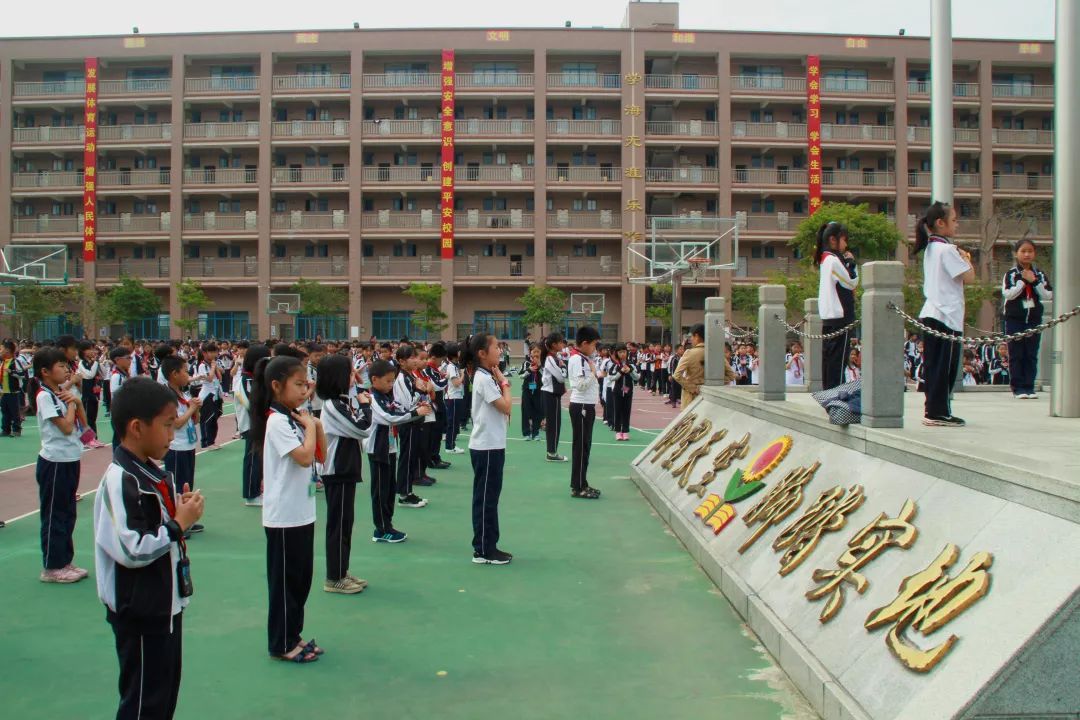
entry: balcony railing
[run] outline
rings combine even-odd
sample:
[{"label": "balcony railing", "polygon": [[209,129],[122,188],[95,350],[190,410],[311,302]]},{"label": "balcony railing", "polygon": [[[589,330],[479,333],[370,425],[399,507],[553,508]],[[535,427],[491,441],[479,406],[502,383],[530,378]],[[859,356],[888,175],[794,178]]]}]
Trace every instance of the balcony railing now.
[{"label": "balcony railing", "polygon": [[13,128],[13,144],[60,144],[83,143],[85,127],[80,126],[56,127],[43,126],[35,127]]},{"label": "balcony railing", "polygon": [[731,77],[732,92],[742,92],[768,94],[805,94],[806,90],[805,78],[799,77],[788,77],[769,75],[736,75]]},{"label": "balcony railing", "polygon": [[81,189],[83,182],[83,171],[43,171],[14,173],[12,188],[19,189],[43,189],[47,188],[66,189]]},{"label": "balcony railing", "polygon": [[83,219],[81,215],[75,216],[57,216],[44,215],[36,217],[13,217],[12,234],[21,235],[75,235],[81,233],[83,226]]},{"label": "balcony railing", "polygon": [[366,277],[374,276],[383,277],[431,277],[440,275],[439,258],[433,255],[421,255],[417,257],[396,257],[382,255],[362,258],[362,274]]},{"label": "balcony railing", "polygon": [[953,180],[954,188],[959,189],[978,189],[980,186],[980,175],[977,173],[954,173]]},{"label": "balcony railing", "polygon": [[140,170],[109,170],[99,171],[97,176],[98,188],[103,189],[131,186],[169,186],[171,172],[167,169],[142,169]]},{"label": "balcony railing", "polygon": [[283,185],[311,185],[315,186],[347,183],[349,175],[347,166],[337,166],[335,167],[308,167],[296,168],[282,167],[274,168],[272,172],[272,183]]},{"label": "balcony railing", "polygon": [[332,257],[319,259],[303,257],[279,258],[272,259],[270,270],[271,277],[342,277],[348,274],[348,261],[345,255],[338,255]]},{"label": "balcony railing", "polygon": [[953,133],[954,143],[963,144],[978,144],[980,140],[980,132],[978,128],[954,128]]},{"label": "balcony railing", "polygon": [[172,140],[172,125],[168,123],[142,125],[130,124],[98,127],[98,136],[99,144],[104,144],[116,142],[138,142],[158,140]]},{"label": "balcony railing", "polygon": [[553,90],[617,90],[621,88],[621,76],[617,73],[603,73],[584,71],[580,72],[547,73],[547,88]]},{"label": "balcony railing", "polygon": [[438,184],[441,180],[441,168],[430,165],[428,166],[366,166],[362,168],[362,183],[390,183],[407,184],[411,183]]},{"label": "balcony railing", "polygon": [[907,131],[907,139],[909,143],[929,143],[931,139],[931,128],[927,126],[908,126]]},{"label": "balcony railing", "polygon": [[168,95],[171,91],[171,78],[164,78],[99,80],[98,87],[99,94],[103,96],[131,96],[154,95]]},{"label": "balcony railing", "polygon": [[1003,129],[993,128],[992,133],[994,144],[1009,145],[1040,146],[1053,146],[1055,133],[1051,130]]},{"label": "balcony railing", "polygon": [[334,210],[327,212],[314,212],[297,210],[286,213],[274,213],[271,218],[271,230],[276,231],[346,231],[348,227],[348,213],[344,210]]},{"label": "balcony railing", "polygon": [[255,278],[258,274],[257,256],[252,255],[244,258],[219,258],[215,257],[187,258],[182,261],[182,272],[184,277],[212,278],[217,277],[240,277]]},{"label": "balcony railing", "polygon": [[821,129],[822,141],[857,141],[876,142],[891,141],[895,140],[894,128],[890,126],[881,126],[866,124],[842,125],[823,123]]},{"label": "balcony railing", "polygon": [[646,121],[646,136],[677,136],[713,138],[718,136],[719,127],[718,122],[697,120],[686,120],[682,121]]},{"label": "balcony railing", "polygon": [[714,75],[680,74],[650,74],[645,76],[645,88],[652,90],[701,91],[716,91],[719,86],[719,78]]},{"label": "balcony railing", "polygon": [[259,136],[259,121],[248,121],[244,122],[218,122],[184,123],[184,139],[250,139],[257,140]]},{"label": "balcony railing", "polygon": [[475,136],[532,136],[534,129],[534,124],[533,120],[519,119],[477,119],[459,119],[454,122],[455,135],[460,137]]},{"label": "balcony railing", "polygon": [[1053,175],[1035,175],[1011,174],[1009,175],[994,175],[993,184],[994,189],[1045,192],[1053,191]]},{"label": "balcony railing", "polygon": [[185,94],[215,94],[219,95],[240,94],[251,94],[259,92],[259,76],[246,76],[224,77],[218,77],[185,78],[184,85]]},{"label": "balcony railing", "polygon": [[232,231],[255,232],[257,228],[257,212],[253,210],[238,214],[221,214],[210,212],[199,215],[193,215],[185,214],[183,221],[183,231],[188,232],[224,232]]},{"label": "balcony railing", "polygon": [[746,138],[778,140],[806,140],[807,125],[800,123],[774,122],[759,122],[733,121],[732,126],[732,134],[734,139]]},{"label": "balcony railing", "polygon": [[271,126],[272,138],[317,138],[336,137],[348,139],[349,129],[349,119],[337,119],[335,120],[311,121],[303,121],[297,120],[291,121],[273,122]]},{"label": "balcony railing", "polygon": [[493,229],[516,230],[531,229],[534,225],[532,213],[527,213],[520,210],[513,210],[502,212],[482,212],[475,210],[466,210],[455,214],[455,230],[467,231],[468,230]]},{"label": "balcony railing", "polygon": [[793,232],[806,217],[805,215],[791,214],[784,212],[769,214],[744,214],[737,211],[736,216],[740,222],[740,232]]},{"label": "balcony railing", "polygon": [[97,233],[102,234],[146,233],[167,232],[169,228],[167,222],[163,222],[163,218],[161,214],[151,215],[133,215],[126,213],[119,216],[99,216],[96,221]]},{"label": "balcony railing", "polygon": [[423,90],[438,91],[441,86],[441,75],[437,73],[415,72],[401,72],[399,73],[377,74],[364,74],[362,80],[363,90],[380,91],[390,91]]},{"label": "balcony railing", "polygon": [[534,265],[532,257],[520,260],[511,260],[505,257],[490,257],[475,255],[469,255],[464,258],[455,258],[454,263],[454,269],[455,277],[466,277],[475,276],[509,278],[518,277],[532,278]]},{"label": "balcony railing", "polygon": [[717,184],[719,179],[719,173],[717,168],[699,167],[682,167],[678,168],[646,168],[646,183],[705,184]]},{"label": "balcony railing", "polygon": [[203,168],[185,168],[183,172],[183,185],[197,186],[214,185],[253,185],[257,183],[258,177],[258,171],[254,168],[217,168],[205,167]]},{"label": "balcony railing", "polygon": [[426,210],[419,212],[380,210],[373,212],[366,212],[362,214],[362,228],[367,229],[408,230],[424,230],[428,229],[435,230],[439,228],[439,216],[437,212],[432,210]]},{"label": "balcony railing", "polygon": [[365,139],[376,137],[400,137],[405,136],[438,138],[441,134],[441,128],[440,121],[436,119],[376,119],[363,121],[362,130]]},{"label": "balcony railing", "polygon": [[[978,83],[963,82],[954,82],[953,87],[954,99],[961,100],[976,100],[979,96],[979,87]],[[929,97],[931,89],[931,83],[929,80],[925,81],[908,80],[908,96],[918,98]]]},{"label": "balcony railing", "polygon": [[312,92],[332,90],[337,91],[348,91],[351,87],[351,74],[322,74],[274,75],[272,80],[273,84],[273,91],[278,92],[285,91]]},{"label": "balcony railing", "polygon": [[547,136],[597,136],[616,137],[621,136],[622,123],[620,119],[577,120],[569,119],[552,119],[546,121]]},{"label": "balcony railing", "polygon": [[463,91],[489,89],[532,89],[534,82],[534,75],[530,73],[506,72],[481,72],[477,73],[459,73],[455,75],[455,84],[457,91]]},{"label": "balcony railing", "polygon": [[1012,84],[992,84],[992,96],[995,98],[1005,98],[1036,99],[1040,100],[1053,101],[1054,97],[1054,85],[1037,85],[1018,83]]},{"label": "balcony railing", "polygon": [[28,97],[53,97],[75,95],[85,95],[85,84],[82,78],[71,80],[43,82],[14,82],[13,87],[13,97],[17,98]]},{"label": "balcony railing", "polygon": [[880,80],[857,78],[837,78],[824,75],[822,79],[821,87],[823,95],[841,94],[848,95],[859,95],[890,96],[895,94],[895,83],[891,80]]},{"label": "balcony railing", "polygon": [[621,263],[610,256],[591,257],[569,256],[562,256],[556,255],[555,260],[547,261],[547,270],[549,277],[621,277]]},{"label": "balcony railing", "polygon": [[931,172],[919,171],[913,171],[908,173],[908,189],[929,189],[932,184]]},{"label": "balcony railing", "polygon": [[621,215],[618,210],[584,211],[557,210],[547,214],[547,231],[574,230],[621,230]]},{"label": "balcony railing", "polygon": [[717,214],[696,210],[680,210],[672,215],[646,215],[646,235],[648,236],[655,224],[657,228],[673,228],[680,233],[703,233],[715,235]]},{"label": "balcony railing", "polygon": [[583,166],[568,166],[564,167],[547,167],[547,182],[552,183],[569,183],[573,184],[596,183],[615,183],[621,181],[622,171],[621,167]]},{"label": "balcony railing", "polygon": [[754,168],[734,168],[732,172],[732,179],[735,184],[772,185],[795,185],[806,186],[809,180],[806,169],[776,169]]},{"label": "balcony railing", "polygon": [[164,257],[156,259],[140,259],[124,258],[112,260],[96,260],[97,277],[103,279],[117,279],[123,276],[130,276],[142,279],[167,279],[169,275],[169,257]]},{"label": "balcony railing", "polygon": [[860,187],[868,187],[891,188],[895,185],[895,174],[891,172],[868,170],[832,170],[824,169],[822,173],[822,185],[827,186]]},{"label": "balcony railing", "polygon": [[464,184],[473,183],[509,183],[534,182],[534,168],[530,166],[516,165],[506,166],[457,166],[455,170],[455,182]]}]

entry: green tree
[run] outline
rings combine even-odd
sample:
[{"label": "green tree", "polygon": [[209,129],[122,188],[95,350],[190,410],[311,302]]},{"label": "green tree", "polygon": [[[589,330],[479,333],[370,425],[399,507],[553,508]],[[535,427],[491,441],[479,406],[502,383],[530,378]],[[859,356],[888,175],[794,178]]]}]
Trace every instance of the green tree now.
[{"label": "green tree", "polygon": [[420,311],[414,314],[412,320],[413,327],[424,332],[428,335],[438,335],[448,326],[446,313],[441,310],[442,299],[445,289],[441,284],[433,283],[419,283],[415,282],[410,284],[403,293],[417,302],[420,307]]},{"label": "green tree", "polygon": [[325,285],[313,280],[300,279],[291,287],[292,291],[300,296],[301,312],[310,317],[320,317],[342,312],[346,309],[348,300],[347,293],[343,288]]},{"label": "green tree", "polygon": [[57,314],[59,309],[63,307],[63,288],[32,283],[25,283],[12,286],[11,290],[14,314],[10,316],[11,330],[16,337],[29,338],[34,327],[40,321]]},{"label": "green tree", "polygon": [[122,275],[118,283],[101,298],[101,318],[110,323],[131,323],[150,315],[155,315],[161,312],[162,304],[158,295],[144,285],[140,279],[127,275]]},{"label": "green tree", "polygon": [[835,221],[847,226],[849,245],[854,253],[863,261],[893,258],[897,245],[903,241],[903,236],[893,223],[883,214],[870,212],[868,204],[851,205],[846,203],[826,203],[813,215],[800,223],[788,245],[798,250],[803,258],[811,258],[816,250],[818,231],[823,223]]},{"label": "green tree", "polygon": [[525,310],[523,321],[524,325],[539,327],[542,335],[547,327],[561,325],[566,315],[567,294],[558,288],[547,286],[543,287],[531,286],[526,291],[524,295],[516,299],[517,303],[523,306]]},{"label": "green tree", "polygon": [[650,292],[650,301],[646,307],[646,316],[652,319],[658,320],[661,326],[661,343],[665,342],[664,337],[666,331],[669,335],[669,340],[672,336],[672,324],[673,316],[672,300],[673,286],[669,283],[658,283],[649,286]]},{"label": "green tree", "polygon": [[[180,282],[176,287],[177,296],[181,317],[175,320],[175,324],[190,336],[194,334],[198,327],[197,310],[214,305],[205,293],[200,283],[196,280],[188,279]],[[191,309],[196,309],[196,315],[192,316],[188,314]]]},{"label": "green tree", "polygon": [[731,316],[729,322],[737,324],[735,319],[736,315],[742,316],[748,324],[756,325],[757,313],[759,305],[757,285],[734,285],[732,289],[731,308]]},{"label": "green tree", "polygon": [[769,284],[782,285],[786,287],[786,307],[788,322],[793,325],[805,314],[805,299],[818,297],[819,276],[818,272],[806,263],[795,264],[788,272],[773,271],[768,277]]},{"label": "green tree", "polygon": [[79,284],[56,289],[62,291],[62,304],[66,307],[74,306],[74,309],[65,313],[71,320],[82,326],[87,337],[94,337],[99,323],[102,319],[103,305],[103,297],[97,290],[86,285]]}]

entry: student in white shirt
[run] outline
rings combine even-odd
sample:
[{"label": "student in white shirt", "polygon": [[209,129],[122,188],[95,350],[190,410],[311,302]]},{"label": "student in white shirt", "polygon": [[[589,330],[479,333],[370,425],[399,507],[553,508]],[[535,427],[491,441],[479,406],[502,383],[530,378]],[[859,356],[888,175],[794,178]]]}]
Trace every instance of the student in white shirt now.
[{"label": "student in white shirt", "polygon": [[214,450],[221,449],[216,441],[218,432],[218,421],[221,415],[223,393],[221,379],[221,369],[217,363],[218,347],[215,342],[206,342],[197,353],[200,359],[196,367],[195,375],[192,379],[193,384],[202,383],[198,398],[203,404],[199,420],[201,444],[202,449]]},{"label": "student in white shirt", "polygon": [[445,450],[450,454],[464,454],[464,450],[455,446],[463,414],[462,406],[464,395],[465,376],[460,359],[461,347],[456,343],[452,343],[447,346],[447,357],[443,367],[447,383],[445,396],[446,414]]},{"label": "student in white shirt", "polygon": [[313,641],[306,642],[301,638],[304,622],[304,610],[312,582],[316,509],[315,462],[325,460],[326,441],[321,422],[303,408],[310,392],[306,371],[299,358],[282,355],[271,359],[263,358],[255,367],[251,399],[252,417],[252,443],[262,457],[264,485],[262,516],[267,541],[268,623],[268,651],[272,658],[299,663],[315,662],[323,652]]},{"label": "student in white shirt", "polygon": [[802,353],[802,345],[797,341],[792,343],[790,350],[786,357],[785,361],[786,365],[785,378],[786,385],[803,385],[805,381],[804,372],[805,362]]},{"label": "student in white shirt", "polygon": [[[854,256],[848,248],[848,232],[846,226],[837,222],[829,222],[821,226],[818,232],[817,248],[814,259],[820,270],[818,299],[819,313],[823,323],[823,334],[833,333],[851,325],[855,318],[855,303],[854,290],[858,284],[859,278]],[[822,342],[822,379],[823,389],[827,390],[840,385],[843,381],[849,343],[849,332],[845,333]]]},{"label": "student in white shirt", "polygon": [[558,453],[558,447],[562,416],[561,397],[566,393],[566,366],[560,356],[566,344],[563,335],[554,331],[545,339],[542,354],[542,363],[541,390],[545,414],[545,430],[547,450],[547,460],[553,462],[566,462],[567,458]]},{"label": "student in white shirt", "polygon": [[587,479],[588,467],[592,441],[592,433],[599,394],[599,381],[592,357],[600,337],[599,332],[593,326],[582,326],[577,331],[575,347],[568,361],[567,382],[570,388],[570,399],[569,412],[572,429],[571,484],[571,496],[575,498],[595,499],[600,497],[600,491],[590,486]]},{"label": "student in white shirt", "polygon": [[242,465],[242,496],[247,507],[262,507],[262,486],[263,482],[261,458],[253,446],[251,439],[251,394],[253,390],[254,369],[259,360],[270,357],[270,348],[264,344],[257,344],[248,348],[245,353],[238,377],[239,381],[234,394],[236,409],[235,413],[237,429],[244,441],[244,455]]},{"label": "student in white shirt", "polygon": [[[111,370],[109,376],[109,397],[112,399],[129,377],[129,368],[131,360],[130,351],[122,347],[117,347],[110,352]],[[112,446],[114,450],[120,443],[119,435],[114,429],[112,440]]]},{"label": "student in white shirt", "polygon": [[[941,202],[934,202],[917,224],[915,253],[924,252],[923,265],[924,276],[923,291],[926,299],[919,316],[922,323],[946,335],[959,336],[963,331],[965,310],[964,284],[975,281],[975,272],[971,262],[970,254],[954,245],[951,241],[958,225],[955,208]],[[923,424],[933,426],[960,427],[966,423],[951,414],[950,395],[958,370],[961,348],[958,343],[938,338],[927,333],[924,342],[923,382],[925,390],[925,410]]]},{"label": "student in white shirt", "polygon": [[468,442],[474,474],[472,507],[473,539],[473,562],[479,564],[505,565],[512,560],[512,555],[499,549],[497,545],[500,538],[498,504],[502,488],[507,432],[512,403],[510,384],[499,368],[500,360],[500,348],[495,336],[481,332],[470,339],[468,351],[475,368],[472,398],[472,410],[473,428]]},{"label": "student in white shirt", "polygon": [[[199,398],[193,398],[183,389],[190,384],[190,377],[185,360],[173,355],[162,362],[162,370],[168,382],[168,386],[177,397],[177,417],[174,437],[164,461],[165,469],[171,473],[177,494],[183,494],[185,486],[195,489],[195,467],[197,438],[196,431],[197,416],[202,404]],[[197,533],[203,530],[202,524],[195,524],[189,529],[189,533]]]}]

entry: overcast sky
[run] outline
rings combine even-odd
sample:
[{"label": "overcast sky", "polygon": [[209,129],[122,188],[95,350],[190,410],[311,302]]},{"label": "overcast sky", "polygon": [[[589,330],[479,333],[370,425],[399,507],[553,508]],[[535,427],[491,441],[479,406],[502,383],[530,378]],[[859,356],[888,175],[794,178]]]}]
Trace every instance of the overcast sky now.
[{"label": "overcast sky", "polygon": [[[620,27],[626,6],[625,0],[543,0],[536,2],[497,0],[405,0],[400,2],[327,0],[294,3],[208,0],[184,0],[178,3],[143,0],[108,0],[97,5],[80,0],[51,0],[43,5],[5,0],[0,37],[124,34],[136,26],[144,33],[348,28],[355,21],[365,28],[443,27],[511,28],[516,27],[561,27],[568,19],[576,27]],[[680,24],[683,29],[825,32],[845,34],[893,34],[903,27],[910,35],[928,35],[931,0],[684,0],[680,1]],[[1053,39],[1054,0],[953,0],[954,37]]]}]

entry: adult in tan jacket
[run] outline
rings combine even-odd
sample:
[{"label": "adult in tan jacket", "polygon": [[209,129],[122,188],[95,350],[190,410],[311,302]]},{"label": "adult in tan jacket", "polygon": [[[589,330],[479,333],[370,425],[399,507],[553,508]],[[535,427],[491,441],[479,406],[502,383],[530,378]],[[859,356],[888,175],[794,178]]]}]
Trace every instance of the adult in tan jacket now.
[{"label": "adult in tan jacket", "polygon": [[[683,408],[696,398],[704,381],[705,341],[703,324],[697,324],[691,330],[691,341],[692,347],[685,352],[674,372],[674,378],[680,385],[682,389],[681,403]],[[734,373],[729,364],[724,363],[725,383],[731,383],[734,379]]]}]

